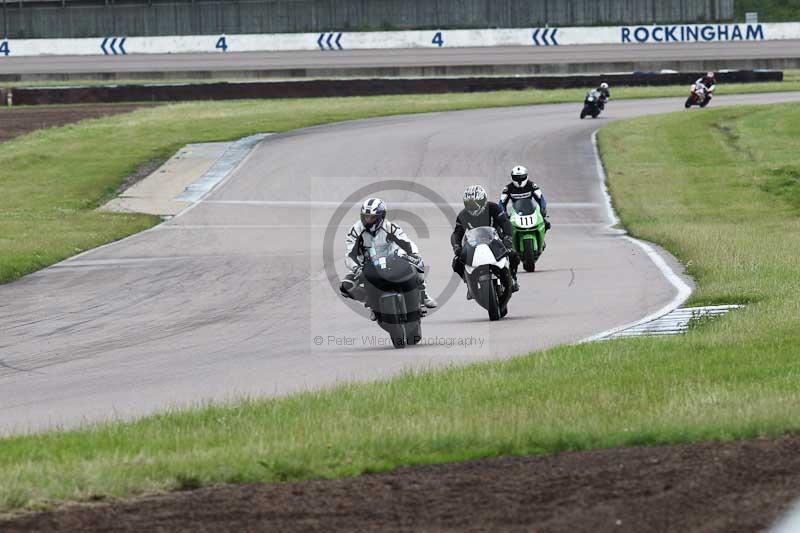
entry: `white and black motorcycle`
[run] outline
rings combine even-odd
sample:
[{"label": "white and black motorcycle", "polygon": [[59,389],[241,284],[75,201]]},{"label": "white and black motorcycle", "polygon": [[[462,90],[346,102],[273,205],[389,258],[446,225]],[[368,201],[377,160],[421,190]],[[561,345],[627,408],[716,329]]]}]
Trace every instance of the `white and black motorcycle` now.
[{"label": "white and black motorcycle", "polygon": [[425,271],[421,261],[415,260],[390,244],[370,247],[364,269],[366,302],[375,314],[377,323],[388,333],[395,348],[403,348],[408,345],[418,344],[421,339],[421,294],[420,273]]},{"label": "white and black motorcycle", "polygon": [[512,295],[512,279],[508,251],[495,228],[488,226],[471,229],[466,232],[463,241],[461,258],[465,266],[465,276],[469,292],[477,302],[488,311],[489,317],[492,321],[498,320],[507,314],[507,305]]},{"label": "white and black motorcycle", "polygon": [[700,83],[694,84],[690,87],[690,94],[685,102],[685,108],[687,109],[695,105],[696,105],[702,108],[706,107],[710,100],[706,88],[703,84]]}]

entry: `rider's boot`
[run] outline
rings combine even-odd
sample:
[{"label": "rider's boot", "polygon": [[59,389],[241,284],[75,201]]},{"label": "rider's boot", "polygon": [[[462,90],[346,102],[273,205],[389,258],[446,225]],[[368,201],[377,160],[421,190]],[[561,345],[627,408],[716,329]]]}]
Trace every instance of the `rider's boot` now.
[{"label": "rider's boot", "polygon": [[424,284],[421,291],[421,297],[422,305],[427,308],[435,308],[438,306],[438,302],[432,297],[427,293],[427,288]]}]

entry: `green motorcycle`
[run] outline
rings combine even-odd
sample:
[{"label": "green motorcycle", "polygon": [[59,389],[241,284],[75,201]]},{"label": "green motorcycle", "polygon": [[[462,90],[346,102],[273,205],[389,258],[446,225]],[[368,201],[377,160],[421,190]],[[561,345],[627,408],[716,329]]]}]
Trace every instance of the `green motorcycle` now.
[{"label": "green motorcycle", "polygon": [[512,240],[515,251],[519,254],[524,269],[528,272],[535,271],[537,261],[546,247],[545,240],[545,222],[538,203],[530,197],[512,201],[508,205],[508,213],[513,231]]}]

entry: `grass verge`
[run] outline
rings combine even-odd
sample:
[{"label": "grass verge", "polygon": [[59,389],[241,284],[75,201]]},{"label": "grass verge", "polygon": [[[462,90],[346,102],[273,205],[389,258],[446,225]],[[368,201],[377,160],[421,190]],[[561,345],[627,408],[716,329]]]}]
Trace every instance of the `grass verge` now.
[{"label": "grass verge", "polygon": [[[609,125],[599,136],[614,200],[625,224],[637,235],[661,243],[686,262],[700,286],[695,303],[749,302],[748,308],[697,327],[684,336],[662,339],[632,339],[557,348],[525,357],[436,372],[408,374],[383,383],[346,386],[274,400],[249,401],[235,406],[212,406],[68,432],[0,439],[0,511],[49,506],[63,502],[196,487],[221,482],[277,481],[346,476],[410,465],[509,454],[532,454],[603,447],[773,435],[800,428],[800,366],[798,362],[800,299],[800,163],[795,145],[800,131],[800,110],[794,105],[726,108],[646,118]],[[346,110],[330,109],[331,117]]]},{"label": "grass verge", "polygon": [[[96,208],[112,197],[124,178],[148,162],[165,160],[186,143],[230,140],[263,131],[278,132],[337,121],[400,114],[477,108],[581,101],[585,91],[578,89],[545,91],[538,90],[469,94],[422,95],[187,103],[142,110],[121,116],[87,121],[63,127],[39,131],[2,144],[0,151],[0,283],[6,283],[81,252],[146,229],[159,220],[152,216],[98,212]],[[686,87],[620,87],[613,92],[616,99],[670,96],[683,96]],[[730,85],[720,92],[737,93],[800,90],[800,80],[778,83]]]}]

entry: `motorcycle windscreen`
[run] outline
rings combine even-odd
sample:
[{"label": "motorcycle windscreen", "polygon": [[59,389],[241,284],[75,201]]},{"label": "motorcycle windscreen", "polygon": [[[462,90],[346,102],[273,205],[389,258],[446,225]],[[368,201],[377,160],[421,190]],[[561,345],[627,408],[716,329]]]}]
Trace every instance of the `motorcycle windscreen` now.
[{"label": "motorcycle windscreen", "polygon": [[409,290],[417,286],[417,271],[408,261],[396,253],[395,247],[390,244],[373,246],[368,252],[369,260],[365,261],[364,270],[367,281],[381,290],[388,291],[396,290],[401,291]]},{"label": "motorcycle windscreen", "polygon": [[490,226],[475,228],[470,230],[465,234],[463,251],[465,264],[472,266],[475,250],[479,245],[484,244],[488,245],[495,257],[497,262],[508,253],[495,228]]},{"label": "motorcycle windscreen", "polygon": [[532,198],[524,198],[513,201],[513,208],[516,213],[523,216],[532,215],[536,212],[536,207]]}]

